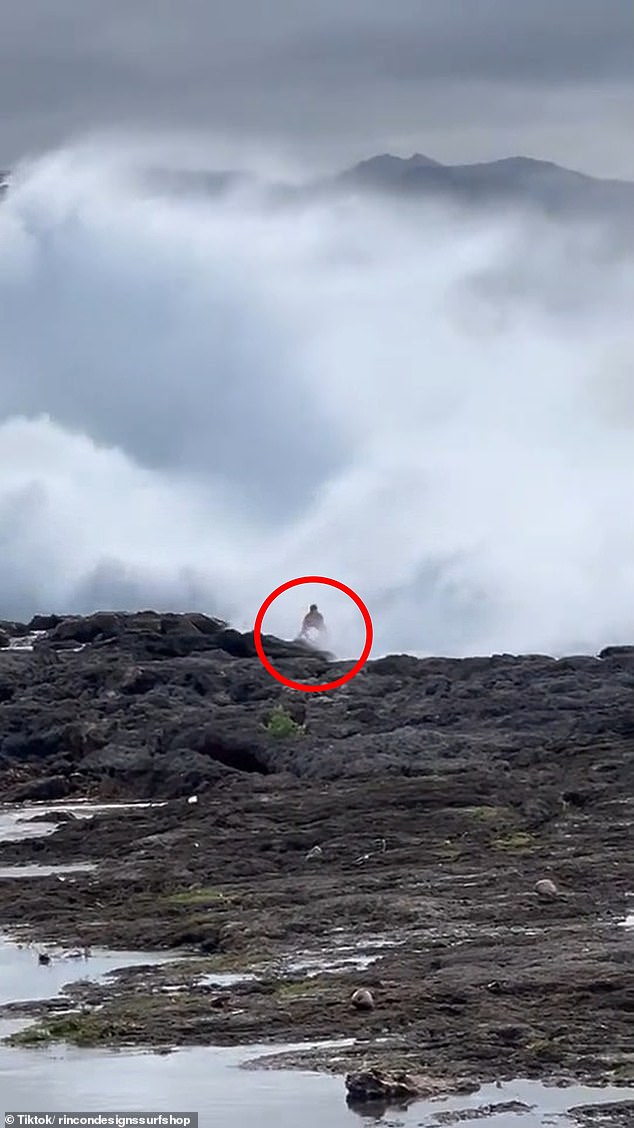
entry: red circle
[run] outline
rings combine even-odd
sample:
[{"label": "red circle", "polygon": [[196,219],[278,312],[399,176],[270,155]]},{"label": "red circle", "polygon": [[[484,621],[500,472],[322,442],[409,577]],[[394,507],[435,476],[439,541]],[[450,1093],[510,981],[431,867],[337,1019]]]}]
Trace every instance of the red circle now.
[{"label": "red circle", "polygon": [[[277,588],[265,599],[259,610],[254,623],[254,642],[258,656],[264,667],[273,677],[287,687],[304,692],[322,692],[340,687],[352,679],[362,668],[367,660],[372,646],[373,636],[373,626],[369,611],[358,595],[350,588],[341,582],[331,578],[320,576],[305,576],[288,581]],[[272,602],[282,593],[295,587],[308,583],[319,583],[328,585],[345,593],[356,603],[364,619],[366,634],[365,644],[360,658],[348,673],[331,682],[318,685],[309,685],[290,680],[276,670],[267,658],[262,645],[261,634],[263,619]]]}]

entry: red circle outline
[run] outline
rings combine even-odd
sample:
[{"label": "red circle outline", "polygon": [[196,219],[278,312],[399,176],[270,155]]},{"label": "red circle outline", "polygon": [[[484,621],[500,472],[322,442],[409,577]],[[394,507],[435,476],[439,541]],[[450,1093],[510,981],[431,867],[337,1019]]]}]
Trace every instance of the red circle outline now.
[{"label": "red circle outline", "polygon": [[[254,642],[259,659],[269,674],[288,688],[306,692],[322,692],[338,688],[348,682],[361,670],[368,658],[373,643],[373,628],[371,616],[365,604],[353,590],[338,580],[322,576],[304,576],[288,581],[277,588],[264,600],[257,614],[254,625]],[[309,685],[291,680],[279,673],[267,658],[263,648],[261,636],[263,620],[268,608],[280,594],[297,586],[310,583],[320,583],[336,588],[350,597],[355,603],[363,616],[366,632],[365,644],[361,655],[353,667],[342,677],[331,682],[318,685]]]}]

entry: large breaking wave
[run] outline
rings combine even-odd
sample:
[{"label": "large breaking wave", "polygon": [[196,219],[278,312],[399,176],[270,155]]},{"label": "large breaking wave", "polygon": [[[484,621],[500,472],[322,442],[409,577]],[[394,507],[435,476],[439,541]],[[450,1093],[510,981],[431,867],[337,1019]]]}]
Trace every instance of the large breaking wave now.
[{"label": "large breaking wave", "polygon": [[[221,199],[162,193],[119,160],[80,149],[49,155],[18,170],[0,210],[0,617],[29,616],[37,610],[86,611],[100,607],[205,608],[248,628],[268,591],[296,575],[333,575],[357,590],[374,615],[377,654],[389,650],[462,654],[498,651],[590,651],[630,637],[634,602],[634,406],[630,310],[633,268],[600,231],[517,215],[460,218],[438,204],[405,211],[393,203],[345,197],[284,206],[250,188]],[[361,650],[361,623],[356,609],[326,591],[288,595],[268,613],[266,629],[293,634],[309,597],[316,595],[336,633],[340,654]]]}]

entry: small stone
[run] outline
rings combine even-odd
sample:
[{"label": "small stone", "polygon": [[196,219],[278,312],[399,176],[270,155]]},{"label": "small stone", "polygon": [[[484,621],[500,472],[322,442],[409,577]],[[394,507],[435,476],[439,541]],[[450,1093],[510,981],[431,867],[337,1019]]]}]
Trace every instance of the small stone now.
[{"label": "small stone", "polygon": [[534,886],[534,891],[539,898],[545,900],[551,900],[557,897],[559,894],[557,887],[553,881],[549,879],[539,879]]},{"label": "small stone", "polygon": [[351,997],[351,1002],[352,1006],[359,1010],[370,1010],[374,1008],[375,1004],[372,993],[367,989],[364,988],[355,990]]}]

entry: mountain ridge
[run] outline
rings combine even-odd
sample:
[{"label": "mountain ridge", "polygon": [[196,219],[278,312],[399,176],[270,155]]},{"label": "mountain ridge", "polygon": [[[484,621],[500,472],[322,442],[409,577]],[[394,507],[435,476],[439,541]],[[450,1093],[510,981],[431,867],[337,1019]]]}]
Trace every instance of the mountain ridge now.
[{"label": "mountain ridge", "polygon": [[615,179],[603,179],[563,167],[553,162],[522,156],[512,156],[491,161],[466,164],[442,164],[420,154],[404,159],[385,154],[359,162],[331,179],[322,181],[322,188],[327,194],[344,189],[416,202],[437,200],[475,207],[516,205],[533,207],[552,215],[571,214],[606,217],[616,221],[620,219],[634,220],[634,182]]},{"label": "mountain ridge", "polygon": [[439,169],[447,171],[508,168],[512,167],[518,171],[525,170],[540,170],[572,176],[578,179],[595,183],[624,185],[634,188],[634,181],[621,178],[599,176],[577,170],[550,160],[519,154],[488,160],[449,162],[442,162],[418,152],[409,157],[402,157],[387,153],[370,156],[343,170],[336,175],[340,178],[362,171],[387,170],[409,174],[422,169]]}]

